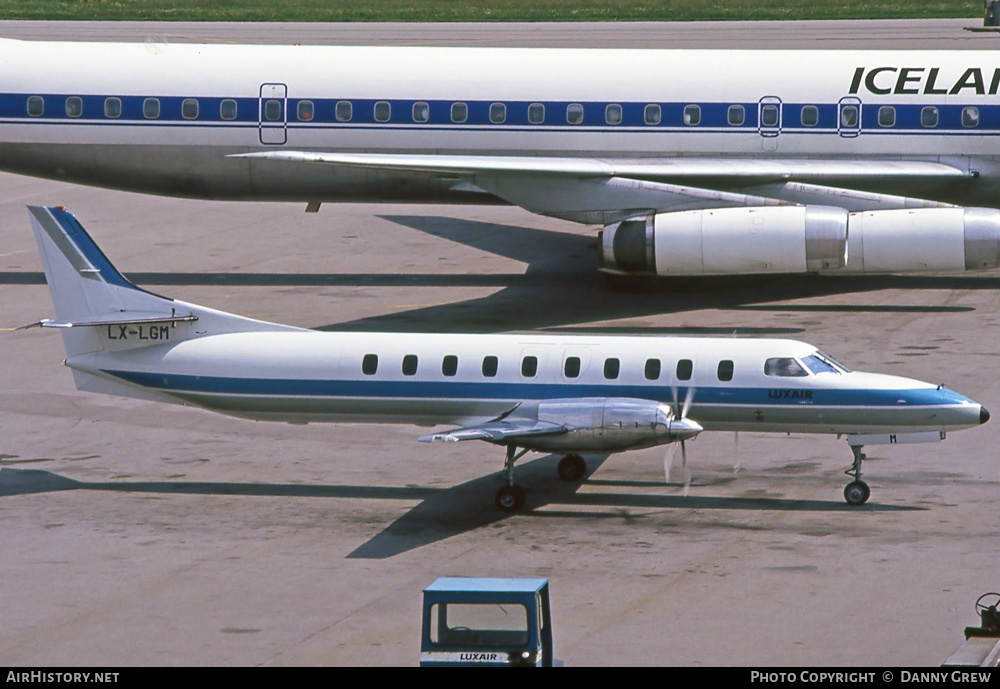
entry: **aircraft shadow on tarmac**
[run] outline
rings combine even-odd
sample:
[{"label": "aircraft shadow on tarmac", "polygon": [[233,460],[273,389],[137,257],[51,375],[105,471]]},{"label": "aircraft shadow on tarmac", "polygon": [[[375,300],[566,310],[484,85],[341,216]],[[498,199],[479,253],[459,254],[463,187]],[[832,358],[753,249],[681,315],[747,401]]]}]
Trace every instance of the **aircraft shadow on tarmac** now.
[{"label": "aircraft shadow on tarmac", "polygon": [[[3,467],[0,471],[0,498],[51,492],[78,490],[187,495],[212,495],[269,497],[348,498],[421,501],[417,505],[349,554],[349,558],[384,559],[511,518],[558,517],[581,519],[627,518],[621,511],[628,508],[821,512],[893,512],[919,510],[924,508],[869,503],[858,508],[839,501],[639,494],[631,493],[578,493],[579,489],[606,460],[607,455],[587,456],[587,476],[580,482],[564,482],[557,478],[556,466],[560,456],[547,455],[517,464],[518,482],[526,488],[526,501],[523,509],[514,515],[494,509],[493,498],[499,479],[497,472],[448,488],[332,485],[308,486],[296,484],[156,481],[150,482],[81,482],[46,470]],[[626,488],[635,485],[629,482],[595,481],[594,485]],[[594,508],[589,510],[541,510],[551,506]],[[659,484],[676,491],[679,484]]]}]

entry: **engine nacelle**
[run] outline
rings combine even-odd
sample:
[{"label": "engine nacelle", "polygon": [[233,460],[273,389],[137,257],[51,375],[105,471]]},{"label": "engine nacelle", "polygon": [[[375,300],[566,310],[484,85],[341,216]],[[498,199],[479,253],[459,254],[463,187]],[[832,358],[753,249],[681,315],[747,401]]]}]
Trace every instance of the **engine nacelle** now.
[{"label": "engine nacelle", "polygon": [[977,208],[936,208],[930,209],[892,210],[851,213],[849,221],[849,259],[845,270],[835,272],[869,273],[932,271],[959,271],[997,268],[1000,264],[1000,210]]},{"label": "engine nacelle", "polygon": [[672,413],[669,406],[652,400],[625,398],[572,398],[540,401],[522,404],[511,417],[527,417],[537,421],[565,426],[569,429],[567,433],[553,436],[524,436],[518,439],[518,446],[535,450],[559,452],[613,452],[650,447],[678,440],[677,432],[671,432]]},{"label": "engine nacelle", "polygon": [[601,238],[601,259],[606,268],[626,273],[677,275],[795,273],[842,269],[848,260],[848,212],[841,208],[821,206],[777,206],[770,207],[709,209],[659,214],[640,219],[633,219],[606,226]]}]

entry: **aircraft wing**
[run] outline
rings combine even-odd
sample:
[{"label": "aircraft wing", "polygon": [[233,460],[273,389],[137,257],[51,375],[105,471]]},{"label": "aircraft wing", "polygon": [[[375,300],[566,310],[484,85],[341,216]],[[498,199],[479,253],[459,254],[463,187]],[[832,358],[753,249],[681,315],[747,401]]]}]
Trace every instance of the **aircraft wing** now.
[{"label": "aircraft wing", "polygon": [[427,435],[419,437],[419,442],[454,442],[466,440],[485,440],[489,442],[498,442],[530,436],[560,435],[568,432],[567,426],[541,421],[536,421],[529,418],[506,418],[502,417],[481,425],[459,428],[444,432]]},{"label": "aircraft wing", "polygon": [[[820,203],[850,207],[854,200],[869,208],[873,194],[864,191],[869,185],[903,187],[912,184],[958,180],[975,176],[974,172],[942,162],[899,160],[759,159],[739,158],[612,159],[522,156],[442,155],[268,151],[234,156],[297,163],[429,174],[468,184],[535,213],[584,222],[612,222],[642,213],[728,207],[790,205]],[[884,197],[882,202],[890,207],[923,207],[936,204],[916,199]]]}]

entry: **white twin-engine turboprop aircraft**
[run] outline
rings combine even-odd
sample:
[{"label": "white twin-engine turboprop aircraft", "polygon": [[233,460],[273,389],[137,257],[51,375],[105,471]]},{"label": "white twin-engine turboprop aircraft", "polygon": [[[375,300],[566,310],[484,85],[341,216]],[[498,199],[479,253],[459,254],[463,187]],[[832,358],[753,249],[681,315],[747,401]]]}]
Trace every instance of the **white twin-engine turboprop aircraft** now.
[{"label": "white twin-engine turboprop aircraft", "polygon": [[1000,60],[995,51],[821,51],[561,49],[284,46],[0,41],[0,170],[119,189],[198,198],[303,201],[313,210],[326,201],[413,201],[515,204],[539,214],[604,225],[601,258],[609,273],[675,275],[753,273],[942,271],[993,268],[1000,264]]},{"label": "white twin-engine turboprop aircraft", "polygon": [[69,367],[79,389],[196,406],[243,418],[292,422],[336,421],[457,426],[419,439],[423,441],[483,440],[506,448],[504,482],[495,499],[500,510],[516,510],[523,504],[524,492],[514,481],[514,462],[528,450],[565,453],[558,470],[563,479],[580,480],[587,468],[578,453],[618,452],[685,441],[705,430],[797,432],[846,435],[855,457],[845,495],[850,504],[863,504],[871,492],[861,478],[863,444],[937,441],[949,432],[986,423],[990,414],[981,405],[944,387],[895,376],[854,372],[808,344],[789,340],[525,335],[477,335],[322,332],[258,321],[158,296],[132,285],[114,268],[72,214],[61,208],[29,207],[29,211],[58,318],[35,324],[62,329]]}]

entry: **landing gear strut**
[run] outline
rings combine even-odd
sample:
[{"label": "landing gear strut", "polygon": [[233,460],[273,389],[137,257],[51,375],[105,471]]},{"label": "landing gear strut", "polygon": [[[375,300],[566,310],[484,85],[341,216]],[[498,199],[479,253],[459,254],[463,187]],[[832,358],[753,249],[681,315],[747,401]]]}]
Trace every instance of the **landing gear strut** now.
[{"label": "landing gear strut", "polygon": [[865,503],[870,496],[870,489],[867,483],[861,480],[862,471],[861,470],[863,460],[867,458],[862,451],[862,446],[858,445],[850,445],[854,456],[854,460],[852,468],[844,472],[854,479],[844,488],[844,497],[848,504],[855,505],[861,505]]},{"label": "landing gear strut", "polygon": [[507,445],[505,461],[502,477],[506,484],[498,490],[495,496],[495,504],[498,509],[507,512],[515,512],[523,506],[525,497],[524,490],[514,482],[514,462],[528,452],[527,448],[518,453],[515,445]]}]

